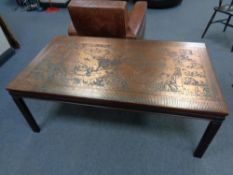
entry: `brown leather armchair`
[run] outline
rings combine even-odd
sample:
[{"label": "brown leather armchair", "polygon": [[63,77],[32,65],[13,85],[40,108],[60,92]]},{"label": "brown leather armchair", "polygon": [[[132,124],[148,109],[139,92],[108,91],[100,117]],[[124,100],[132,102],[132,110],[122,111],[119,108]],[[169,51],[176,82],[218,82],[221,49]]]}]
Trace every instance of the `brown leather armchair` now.
[{"label": "brown leather armchair", "polygon": [[147,2],[143,1],[138,1],[134,6],[131,12],[129,14],[127,8],[127,3],[123,1],[83,1],[71,0],[68,6],[68,8],[72,22],[68,28],[68,34],[71,36],[75,35],[88,36],[108,37],[123,38],[129,38],[134,39],[139,38],[143,38],[145,26],[145,21],[147,6]]}]

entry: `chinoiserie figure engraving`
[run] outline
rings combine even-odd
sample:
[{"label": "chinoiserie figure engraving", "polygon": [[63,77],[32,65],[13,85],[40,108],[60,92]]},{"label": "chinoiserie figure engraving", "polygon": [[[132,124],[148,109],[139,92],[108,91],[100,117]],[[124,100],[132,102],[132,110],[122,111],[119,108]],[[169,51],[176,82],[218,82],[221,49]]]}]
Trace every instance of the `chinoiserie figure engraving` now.
[{"label": "chinoiserie figure engraving", "polygon": [[[136,53],[128,47],[127,54],[118,52],[114,52],[114,46],[106,44],[92,43],[81,43],[77,45],[70,43],[65,44],[57,44],[53,51],[48,54],[44,60],[33,70],[29,76],[40,81],[40,87],[41,89],[46,82],[51,82],[55,85],[65,81],[68,86],[78,86],[100,88],[109,88],[121,91],[128,91],[145,92],[145,89],[152,94],[160,92],[178,93],[185,96],[196,96],[202,98],[213,98],[212,94],[209,90],[205,70],[199,60],[200,55],[195,54],[192,50],[185,49],[160,48],[152,50],[146,50],[146,48],[139,48],[140,52],[138,50]],[[163,59],[155,59],[148,57],[147,53],[154,54],[160,54]],[[141,74],[145,75],[143,79],[137,79]],[[149,81],[153,86],[145,86]],[[67,59],[72,60],[72,61],[63,62]],[[159,75],[154,78],[154,74]]]}]

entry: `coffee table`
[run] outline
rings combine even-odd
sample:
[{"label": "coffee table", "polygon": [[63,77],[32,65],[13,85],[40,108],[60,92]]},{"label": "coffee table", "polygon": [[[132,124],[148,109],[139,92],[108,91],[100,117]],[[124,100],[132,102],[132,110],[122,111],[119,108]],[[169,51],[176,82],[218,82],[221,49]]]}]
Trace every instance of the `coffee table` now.
[{"label": "coffee table", "polygon": [[33,131],[39,132],[40,129],[22,98],[31,98],[58,101],[79,104],[118,108],[139,111],[156,112],[172,114],[180,116],[210,120],[210,122],[194,153],[194,157],[202,157],[208,146],[220,127],[223,121],[228,114],[228,110],[221,92],[210,61],[205,45],[201,43],[133,40],[81,37],[74,37],[58,36],[42,50],[30,64],[8,85],[7,89]]}]

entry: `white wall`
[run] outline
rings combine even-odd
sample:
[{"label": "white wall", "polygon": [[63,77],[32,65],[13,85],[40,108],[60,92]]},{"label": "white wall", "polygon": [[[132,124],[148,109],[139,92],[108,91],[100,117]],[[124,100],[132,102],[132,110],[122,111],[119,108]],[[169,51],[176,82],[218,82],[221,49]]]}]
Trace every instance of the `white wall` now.
[{"label": "white wall", "polygon": [[3,31],[1,27],[0,28],[0,56],[6,51],[11,48],[11,47]]}]

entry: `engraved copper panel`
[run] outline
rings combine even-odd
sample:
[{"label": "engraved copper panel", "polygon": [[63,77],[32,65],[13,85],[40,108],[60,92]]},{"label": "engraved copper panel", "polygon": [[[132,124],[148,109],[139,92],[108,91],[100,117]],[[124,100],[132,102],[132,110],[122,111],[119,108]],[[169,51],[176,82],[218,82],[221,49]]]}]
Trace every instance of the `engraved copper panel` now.
[{"label": "engraved copper panel", "polygon": [[185,110],[199,113],[204,112],[209,112],[219,116],[226,116],[228,111],[213,71],[206,49],[205,45],[200,43],[177,42],[157,41],[136,41],[116,39],[112,39],[81,37],[65,37],[61,36],[55,38],[32,62],[8,87],[9,92],[17,92],[43,94],[57,95],[75,98],[83,98],[91,100],[103,100],[117,102],[124,102],[132,104],[146,105],[163,109],[169,108],[183,111]]}]

